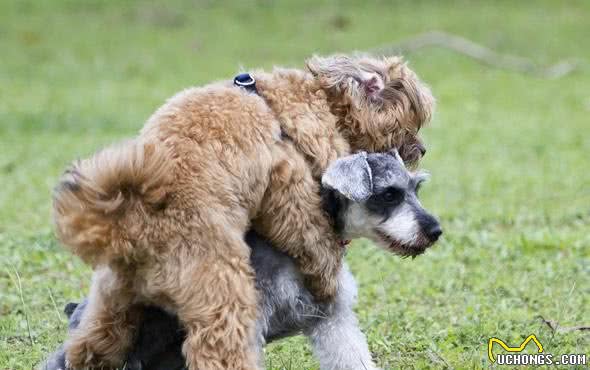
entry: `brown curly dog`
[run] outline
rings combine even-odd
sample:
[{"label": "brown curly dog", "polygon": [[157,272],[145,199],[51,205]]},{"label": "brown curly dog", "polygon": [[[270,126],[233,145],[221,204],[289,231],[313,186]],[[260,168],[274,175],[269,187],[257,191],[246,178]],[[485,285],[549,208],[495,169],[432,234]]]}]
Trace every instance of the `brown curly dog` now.
[{"label": "brown curly dog", "polygon": [[226,81],[180,91],[154,113],[136,139],[106,149],[89,158],[75,163],[64,175],[54,193],[54,215],[58,237],[72,251],[95,268],[88,308],[79,326],[66,343],[67,360],[72,368],[121,366],[132,342],[134,329],[140,319],[136,305],[146,303],[156,304],[177,314],[188,334],[183,347],[189,369],[256,369],[258,354],[251,350],[258,301],[244,233],[251,227],[295,259],[317,299],[333,297],[343,250],[320,206],[318,179],[331,161],[354,150],[383,151],[397,147],[408,162],[418,161],[424,150],[417,135],[421,126],[430,119],[434,103],[430,91],[399,58],[348,57],[339,55],[326,58],[314,57],[307,62],[307,70],[277,69],[271,72],[255,71],[258,93],[249,92]]}]

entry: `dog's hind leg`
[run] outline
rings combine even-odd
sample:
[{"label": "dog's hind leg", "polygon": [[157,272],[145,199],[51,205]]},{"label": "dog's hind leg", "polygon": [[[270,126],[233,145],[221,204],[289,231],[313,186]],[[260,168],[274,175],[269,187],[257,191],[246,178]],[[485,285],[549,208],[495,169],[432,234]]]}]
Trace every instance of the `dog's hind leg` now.
[{"label": "dog's hind leg", "polygon": [[232,236],[230,231],[223,236],[219,234],[214,238],[207,238],[221,244],[214,250],[225,250],[224,254],[194,255],[195,248],[186,249],[186,255],[179,251],[179,256],[166,270],[169,275],[166,292],[176,308],[179,319],[186,331],[186,338],[183,344],[183,353],[190,370],[253,370],[258,368],[257,353],[255,346],[255,329],[257,313],[257,296],[254,279],[254,273],[249,262],[249,249],[243,238],[243,234]]},{"label": "dog's hind leg", "polygon": [[65,345],[66,358],[69,368],[77,369],[118,367],[124,364],[128,351],[132,346],[135,328],[141,317],[141,310],[132,305],[134,296],[129,289],[129,285],[115,274],[108,266],[96,270],[94,274],[88,303],[85,309],[78,327],[72,331]]},{"label": "dog's hind leg", "polygon": [[260,213],[253,223],[253,228],[269,240],[278,249],[295,259],[300,272],[304,275],[309,288],[316,298],[323,300],[332,298],[336,294],[337,282],[337,275],[341,265],[344,249],[339,243],[328,218],[323,210],[318,184],[313,178],[309,166],[301,155],[288,143],[277,144],[273,154],[274,160],[269,186],[261,205]]}]

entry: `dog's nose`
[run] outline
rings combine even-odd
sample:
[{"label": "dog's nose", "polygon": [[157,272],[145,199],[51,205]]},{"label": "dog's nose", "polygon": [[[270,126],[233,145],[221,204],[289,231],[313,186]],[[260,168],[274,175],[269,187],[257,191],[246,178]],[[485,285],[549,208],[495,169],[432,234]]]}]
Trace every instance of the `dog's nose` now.
[{"label": "dog's nose", "polygon": [[435,242],[439,239],[443,232],[441,226],[438,224],[433,224],[426,232],[427,237],[430,241]]},{"label": "dog's nose", "polygon": [[418,148],[421,154],[421,156],[424,156],[425,155],[427,150],[425,146],[423,144],[419,143],[418,146]]}]

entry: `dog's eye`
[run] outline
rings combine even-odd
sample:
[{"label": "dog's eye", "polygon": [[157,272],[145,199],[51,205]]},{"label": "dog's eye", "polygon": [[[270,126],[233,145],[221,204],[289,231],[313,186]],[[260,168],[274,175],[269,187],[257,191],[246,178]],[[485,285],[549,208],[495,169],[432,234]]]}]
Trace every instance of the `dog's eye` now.
[{"label": "dog's eye", "polygon": [[398,203],[402,201],[404,197],[404,193],[402,189],[395,188],[391,187],[393,188],[388,188],[382,195],[382,200],[387,203]]}]

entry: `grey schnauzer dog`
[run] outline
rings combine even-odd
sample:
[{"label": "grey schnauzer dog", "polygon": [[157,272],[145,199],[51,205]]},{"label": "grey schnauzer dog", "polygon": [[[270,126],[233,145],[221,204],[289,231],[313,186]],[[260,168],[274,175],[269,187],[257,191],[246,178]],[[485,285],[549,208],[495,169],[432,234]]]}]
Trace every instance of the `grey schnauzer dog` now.
[{"label": "grey schnauzer dog", "polygon": [[[417,256],[435,243],[442,233],[440,223],[420,205],[416,191],[427,176],[423,172],[412,173],[407,170],[397,152],[385,153],[359,153],[336,160],[328,169],[322,179],[323,206],[342,240],[366,237],[387,250],[402,256]],[[256,343],[253,350],[260,351],[267,342],[302,333],[308,337],[322,370],[359,370],[376,369],[364,335],[360,329],[353,309],[357,294],[356,283],[345,262],[340,274],[338,294],[332,302],[318,304],[306,288],[293,260],[273,247],[254,232],[246,234],[246,241],[252,250],[251,261],[256,273],[257,288],[260,293],[260,304]],[[185,368],[181,348],[184,335],[183,330],[175,317],[155,307],[145,307],[143,325],[139,328],[135,346],[129,355],[126,370],[179,370]],[[41,368],[48,370],[66,369],[64,351],[60,347]],[[88,302],[77,305],[72,303],[65,307],[72,328],[76,328]]]}]

